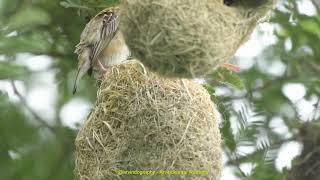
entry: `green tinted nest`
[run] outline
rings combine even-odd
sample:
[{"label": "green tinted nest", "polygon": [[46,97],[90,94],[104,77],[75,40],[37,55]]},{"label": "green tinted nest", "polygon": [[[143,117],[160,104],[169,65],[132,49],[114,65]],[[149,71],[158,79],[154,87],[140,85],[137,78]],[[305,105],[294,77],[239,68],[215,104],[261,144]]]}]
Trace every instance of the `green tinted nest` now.
[{"label": "green tinted nest", "polygon": [[[121,0],[122,12],[121,29],[124,33],[128,44],[132,52],[133,56],[141,60],[146,66],[152,70],[168,76],[179,77],[200,77],[210,73],[221,64],[227,62],[235,53],[239,46],[247,40],[251,33],[258,23],[267,13],[273,6],[275,0],[236,0],[237,4],[233,6],[227,6],[223,4],[223,0]],[[261,1],[261,3],[256,3],[253,1]]]},{"label": "green tinted nest", "polygon": [[[128,179],[219,179],[221,171],[221,139],[218,127],[216,110],[206,90],[201,86],[189,80],[171,79],[162,78],[153,73],[147,72],[138,61],[130,61],[124,64],[113,67],[106,75],[101,85],[95,106],[84,126],[80,131],[76,139],[76,164],[75,173],[77,178],[81,180]],[[209,172],[201,175],[117,175],[118,170],[151,170],[158,171],[162,170],[187,171],[200,171]]]}]

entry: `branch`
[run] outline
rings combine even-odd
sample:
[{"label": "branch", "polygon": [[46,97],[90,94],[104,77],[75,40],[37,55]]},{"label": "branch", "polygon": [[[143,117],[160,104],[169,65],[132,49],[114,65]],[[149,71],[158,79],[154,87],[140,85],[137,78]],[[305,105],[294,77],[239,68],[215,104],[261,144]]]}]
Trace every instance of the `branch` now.
[{"label": "branch", "polygon": [[319,13],[320,11],[320,1],[318,0],[311,0],[311,1],[317,10]]},{"label": "branch", "polygon": [[57,160],[55,164],[51,167],[52,169],[49,173],[44,179],[48,179],[46,180],[52,179],[60,169],[64,167],[64,165],[61,165],[67,158],[68,160],[72,152],[72,148],[73,147],[69,146],[73,144],[66,138],[62,136],[58,133],[63,133],[50,125],[35,112],[34,112],[30,106],[28,106],[27,102],[25,99],[17,89],[16,85],[15,85],[13,80],[11,80],[11,84],[13,88],[14,93],[16,94],[24,107],[34,116],[35,120],[43,126],[50,130],[52,133],[56,135],[56,137],[60,137],[62,144],[62,151],[60,156]]},{"label": "branch", "polygon": [[25,99],[20,93],[17,89],[16,85],[15,85],[13,80],[9,81],[11,82],[12,87],[15,94],[16,95],[17,95],[23,106],[34,116],[35,120],[43,126],[49,129],[52,133],[57,134],[57,132],[55,128],[51,126],[43,119],[36,113],[32,110],[32,109],[27,103]]}]

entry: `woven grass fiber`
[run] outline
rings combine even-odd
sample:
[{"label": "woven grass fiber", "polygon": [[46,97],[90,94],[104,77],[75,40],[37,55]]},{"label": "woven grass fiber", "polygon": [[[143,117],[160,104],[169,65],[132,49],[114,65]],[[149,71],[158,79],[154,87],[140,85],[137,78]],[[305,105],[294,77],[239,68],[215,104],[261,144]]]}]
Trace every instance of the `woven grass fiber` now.
[{"label": "woven grass fiber", "polygon": [[236,4],[229,6],[224,5],[223,0],[121,0],[122,15],[121,22],[121,29],[126,37],[126,41],[131,50],[134,57],[139,59],[151,70],[167,76],[188,78],[195,77],[202,77],[209,74],[222,64],[230,60],[241,45],[248,40],[248,38],[258,23],[274,5],[277,0],[235,0]]},{"label": "woven grass fiber", "polygon": [[[216,180],[220,178],[221,168],[221,137],[218,127],[215,105],[211,102],[209,94],[202,86],[190,80],[182,79],[167,79],[145,70],[140,62],[133,60],[111,68],[105,76],[98,92],[95,106],[86,122],[76,138],[76,162],[75,173],[78,180],[96,180],[131,179],[135,180],[152,179],[158,180],[172,179],[176,180],[183,179],[197,180],[204,179]],[[130,170],[134,171],[151,170],[158,172],[162,170],[170,174],[138,175],[119,175],[120,170],[126,171]],[[187,174],[171,175],[179,171],[191,171]],[[192,171],[203,171],[195,176]]]}]

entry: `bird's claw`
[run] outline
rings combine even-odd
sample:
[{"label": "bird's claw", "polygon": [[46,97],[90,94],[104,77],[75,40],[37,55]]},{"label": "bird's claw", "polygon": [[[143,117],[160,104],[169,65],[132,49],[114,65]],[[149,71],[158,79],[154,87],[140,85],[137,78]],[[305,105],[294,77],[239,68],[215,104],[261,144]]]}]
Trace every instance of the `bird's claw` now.
[{"label": "bird's claw", "polygon": [[99,61],[101,60],[98,60],[98,64],[100,68],[100,70],[104,73],[106,73],[107,72],[107,68]]}]

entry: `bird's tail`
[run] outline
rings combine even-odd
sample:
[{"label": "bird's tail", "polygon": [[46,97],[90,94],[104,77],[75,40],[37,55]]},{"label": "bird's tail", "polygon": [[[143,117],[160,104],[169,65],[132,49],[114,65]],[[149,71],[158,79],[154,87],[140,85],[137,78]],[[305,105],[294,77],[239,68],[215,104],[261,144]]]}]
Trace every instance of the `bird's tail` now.
[{"label": "bird's tail", "polygon": [[90,62],[88,61],[84,61],[84,62],[78,69],[78,70],[74,84],[73,89],[73,94],[75,94],[77,90],[78,85],[82,77],[87,73],[90,68]]},{"label": "bird's tail", "polygon": [[73,90],[72,93],[75,94],[77,90],[77,86],[78,86],[80,80],[79,75],[80,69],[78,69],[78,70],[75,81],[74,82]]}]

